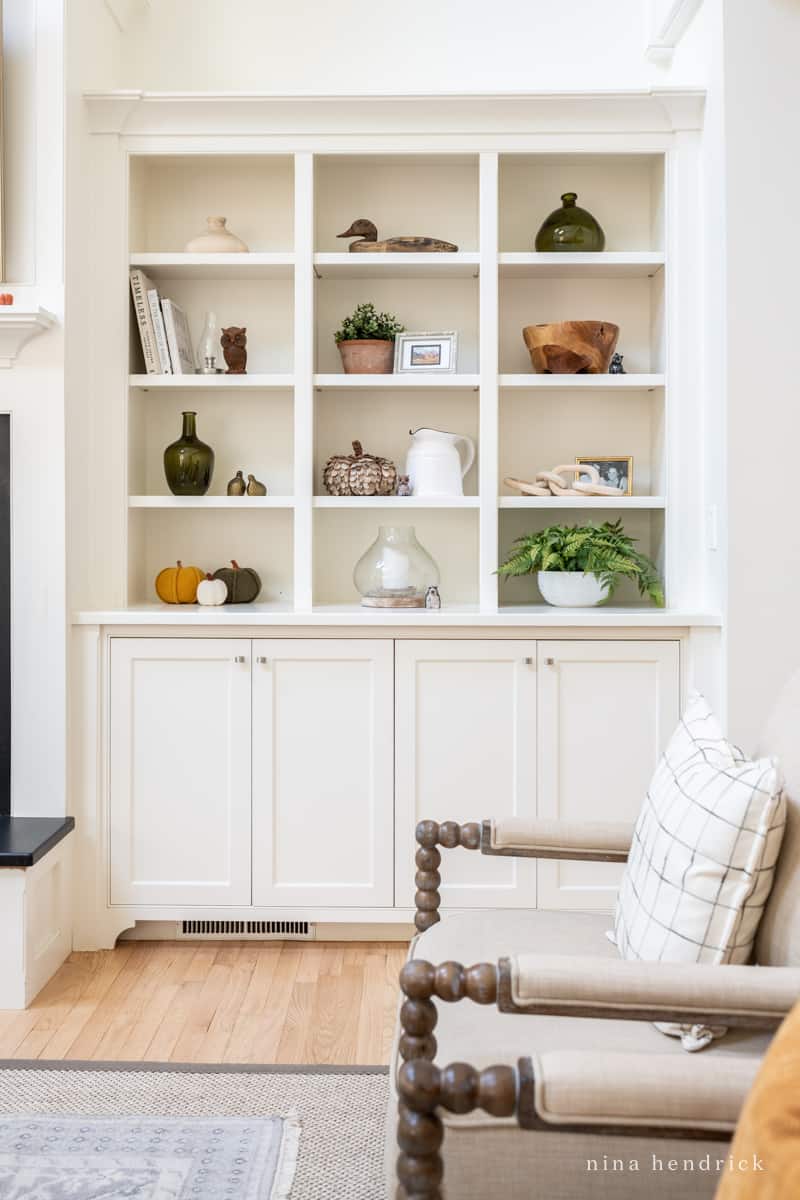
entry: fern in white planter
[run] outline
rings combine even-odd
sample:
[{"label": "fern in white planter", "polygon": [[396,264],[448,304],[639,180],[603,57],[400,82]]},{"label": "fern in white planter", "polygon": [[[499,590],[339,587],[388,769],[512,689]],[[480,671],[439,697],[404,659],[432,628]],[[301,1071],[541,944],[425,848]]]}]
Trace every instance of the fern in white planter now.
[{"label": "fern in white planter", "polygon": [[647,596],[659,607],[664,605],[663,586],[654,563],[635,548],[635,540],[625,533],[620,519],[597,526],[590,523],[578,526],[552,525],[537,533],[524,535],[516,540],[511,555],[498,569],[499,575],[520,576],[537,573],[540,592],[549,603],[573,607],[595,605],[610,597],[623,579],[633,580],[642,596]]}]

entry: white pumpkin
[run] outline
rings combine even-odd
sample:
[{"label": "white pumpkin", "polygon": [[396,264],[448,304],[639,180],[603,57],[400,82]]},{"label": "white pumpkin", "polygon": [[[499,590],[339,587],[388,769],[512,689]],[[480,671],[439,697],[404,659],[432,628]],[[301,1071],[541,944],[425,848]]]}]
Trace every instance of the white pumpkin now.
[{"label": "white pumpkin", "polygon": [[206,606],[219,606],[224,605],[228,594],[227,586],[222,579],[214,579],[212,575],[208,574],[205,579],[198,584],[197,591],[197,603]]}]

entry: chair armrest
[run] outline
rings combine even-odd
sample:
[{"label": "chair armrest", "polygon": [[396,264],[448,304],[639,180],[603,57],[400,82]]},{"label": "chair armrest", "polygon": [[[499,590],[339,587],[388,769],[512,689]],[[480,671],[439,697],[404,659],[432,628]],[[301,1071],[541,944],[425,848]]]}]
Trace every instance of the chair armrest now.
[{"label": "chair armrest", "polygon": [[477,850],[486,855],[622,862],[627,860],[634,824],[597,822],[584,825],[557,821],[523,821],[512,817],[499,821],[486,820],[482,823],[422,820],[416,825],[415,836],[418,847],[415,860],[416,866],[415,925],[420,934],[439,921],[441,856],[438,847]]},{"label": "chair armrest", "polygon": [[666,1137],[679,1132],[684,1136],[727,1137],[732,1134],[745,1098],[754,1082],[761,1060],[757,1055],[679,1055],[609,1052],[596,1050],[566,1051],[552,1050],[519,1061],[518,1120],[523,1128],[544,1130],[556,1127],[573,1132],[624,1133]]},{"label": "chair armrest", "polygon": [[776,1028],[800,996],[800,969],[795,968],[624,961],[597,957],[525,954],[500,960],[498,971],[498,1006],[501,1011],[583,1017],[729,1025],[756,1028]]},{"label": "chair armrest", "polygon": [[626,862],[632,841],[634,822],[602,822],[580,823],[551,820],[528,821],[517,818],[503,818],[483,822],[481,844],[482,854],[493,855],[597,861]]}]

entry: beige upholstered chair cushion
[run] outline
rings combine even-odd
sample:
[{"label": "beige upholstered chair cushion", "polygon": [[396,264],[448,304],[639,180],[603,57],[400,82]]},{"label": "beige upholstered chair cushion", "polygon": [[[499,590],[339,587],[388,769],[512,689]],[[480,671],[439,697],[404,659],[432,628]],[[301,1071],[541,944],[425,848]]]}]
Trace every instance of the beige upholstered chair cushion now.
[{"label": "beige upholstered chair cushion", "polygon": [[[444,1146],[446,1200],[485,1200],[494,1194],[510,1200],[594,1200],[605,1191],[618,1200],[712,1200],[717,1174],[702,1171],[650,1173],[652,1153],[664,1160],[691,1158],[697,1165],[706,1154],[713,1160],[725,1153],[724,1144],[586,1134],[521,1132],[513,1120],[502,1121],[477,1112],[461,1117],[447,1116]],[[520,1057],[556,1052],[644,1054],[656,1066],[678,1060],[688,1080],[705,1078],[702,1065],[735,1056],[749,1071],[762,1056],[770,1035],[734,1030],[704,1055],[686,1055],[675,1040],[662,1037],[650,1023],[511,1015],[466,1001],[439,1005],[437,1064],[466,1060],[481,1068],[496,1063],[515,1064]],[[451,960],[469,964],[524,952],[589,955],[616,960],[616,950],[603,935],[609,922],[606,915],[511,910],[451,915],[414,941],[410,956],[438,963]],[[601,1176],[587,1168],[587,1159],[640,1159],[642,1172],[627,1171]],[[387,1196],[394,1196],[396,1109],[393,1097],[387,1120]],[[394,1077],[398,1066],[396,1054],[391,1068]]]},{"label": "beige upholstered chair cushion", "polygon": [[596,851],[619,853],[629,851],[634,829],[634,822],[593,822],[581,823],[542,819],[532,821],[507,817],[494,820],[491,824],[491,843],[493,848],[502,849],[560,851],[577,850],[581,852]]},{"label": "beige upholstered chair cushion", "polygon": [[687,1089],[685,1059],[605,1051],[585,1052],[552,1050],[533,1056],[536,1113],[541,1119],[554,1124],[608,1125],[616,1124],[717,1130],[730,1133],[734,1128],[742,1107],[742,1098],[749,1092],[759,1067],[758,1059],[741,1056],[705,1057],[703,1071],[694,1073],[691,1090]]},{"label": "beige upholstered chair cushion", "polygon": [[784,795],[787,807],[787,824],[772,891],[757,934],[755,954],[756,961],[764,965],[800,966],[800,670],[794,674],[777,700],[760,740],[758,753],[774,755],[779,760],[784,780]]},{"label": "beige upholstered chair cushion", "polygon": [[566,954],[527,954],[511,958],[511,997],[520,1007],[558,1003],[568,1006],[619,1009],[652,1009],[656,1016],[676,1010],[688,1010],[687,1020],[709,1018],[724,1020],[736,1013],[748,1018],[779,1022],[800,998],[800,968],[757,968],[752,966],[675,963],[652,964]]}]

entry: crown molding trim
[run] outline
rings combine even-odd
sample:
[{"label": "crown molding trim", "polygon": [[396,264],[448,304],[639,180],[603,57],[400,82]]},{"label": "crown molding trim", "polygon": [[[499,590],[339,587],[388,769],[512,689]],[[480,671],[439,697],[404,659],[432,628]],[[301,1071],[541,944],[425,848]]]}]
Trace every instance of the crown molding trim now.
[{"label": "crown molding trim", "polygon": [[469,134],[604,133],[666,133],[702,127],[706,91],[696,88],[654,88],[638,90],[597,92],[476,93],[346,95],[230,93],[175,93],[128,90],[84,93],[91,133],[133,136],[325,134],[329,133],[374,134]]},{"label": "crown molding trim", "polygon": [[[675,49],[702,5],[703,0],[672,0],[659,18],[654,15],[650,40],[644,55],[649,61],[659,65],[670,65]],[[655,10],[655,0],[651,1]]]}]

